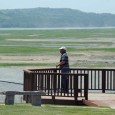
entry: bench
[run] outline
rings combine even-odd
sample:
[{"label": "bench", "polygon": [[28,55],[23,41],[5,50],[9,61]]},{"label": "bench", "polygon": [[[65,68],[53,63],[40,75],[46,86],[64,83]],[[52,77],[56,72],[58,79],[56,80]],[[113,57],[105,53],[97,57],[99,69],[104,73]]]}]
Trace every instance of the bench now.
[{"label": "bench", "polygon": [[31,96],[31,100],[32,98],[31,103],[33,106],[41,106],[41,96],[45,95],[45,92],[41,91],[21,91],[23,92],[15,91],[3,91],[5,92],[0,92],[0,94],[5,95],[6,95],[5,100],[5,105],[13,105],[14,103],[15,94],[16,95],[27,95]]}]

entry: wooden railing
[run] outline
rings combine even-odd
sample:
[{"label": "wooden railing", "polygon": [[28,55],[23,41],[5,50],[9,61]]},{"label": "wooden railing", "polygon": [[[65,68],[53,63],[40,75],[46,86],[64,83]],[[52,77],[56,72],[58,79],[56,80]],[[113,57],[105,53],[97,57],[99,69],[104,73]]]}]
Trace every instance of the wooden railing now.
[{"label": "wooden railing", "polygon": [[71,74],[72,73],[76,73],[77,74],[79,73],[84,74],[88,74],[89,78],[88,90],[101,90],[103,94],[104,93],[106,92],[104,91],[115,91],[115,69],[90,69],[82,68],[78,69],[74,68],[75,69],[70,69]]},{"label": "wooden railing", "polygon": [[70,73],[65,75],[69,76],[69,87],[68,85],[69,93],[67,94],[60,91],[61,89],[61,75],[62,75],[59,69],[53,68],[49,68],[47,69],[34,69],[24,70],[24,90],[26,91],[30,90],[31,91],[42,90],[46,92],[47,94],[47,96],[52,96],[52,100],[53,100],[55,104],[55,97],[74,97],[74,98],[77,103],[77,100],[85,98],[86,99],[88,99],[88,90],[99,90],[105,93],[105,91],[115,91],[115,69],[96,69],[78,68],[70,68]]},{"label": "wooden railing", "polygon": [[[55,70],[51,69],[40,69],[38,70],[24,70],[24,90],[27,91],[34,91],[41,90],[45,92],[46,92],[46,96],[51,96],[53,101],[53,103],[55,103],[56,97],[62,97],[66,98],[64,97],[74,98],[74,101],[77,105],[78,100],[80,100],[84,99],[88,100],[88,74],[73,74],[75,73],[64,74],[66,78],[68,76],[69,81],[68,84],[68,93],[62,91],[61,88],[61,76],[62,74],[58,71],[60,70],[53,69]],[[28,97],[24,100],[28,101]]]}]

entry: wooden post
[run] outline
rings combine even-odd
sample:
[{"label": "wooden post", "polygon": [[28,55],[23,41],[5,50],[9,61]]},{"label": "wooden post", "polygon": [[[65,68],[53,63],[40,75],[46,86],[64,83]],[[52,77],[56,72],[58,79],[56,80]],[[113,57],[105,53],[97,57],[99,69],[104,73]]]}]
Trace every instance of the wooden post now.
[{"label": "wooden post", "polygon": [[102,70],[102,93],[105,93],[106,83],[106,70]]},{"label": "wooden post", "polygon": [[113,89],[115,92],[115,71],[113,71]]},{"label": "wooden post", "polygon": [[37,89],[37,79],[36,74],[32,73],[30,75],[30,82],[31,88],[30,86],[30,91],[36,91]]},{"label": "wooden post", "polygon": [[[53,76],[54,80],[54,96],[56,92],[56,87],[57,83],[56,85],[57,81],[56,77],[57,78],[56,72],[57,74],[57,70],[55,69],[53,70],[54,74]],[[59,77],[59,76],[58,75],[58,77]]]},{"label": "wooden post", "polygon": [[[53,102],[55,105],[55,99],[56,87],[57,83],[56,85],[57,81],[56,83],[57,79],[56,80],[57,76],[55,73],[53,77],[54,78],[54,82],[53,86],[54,90],[54,95],[52,97]],[[57,69],[54,69],[53,72],[56,73],[57,73]]]},{"label": "wooden post", "polygon": [[84,95],[86,100],[88,100],[88,74],[85,74],[84,77]]},{"label": "wooden post", "polygon": [[78,75],[75,75],[74,78],[74,93],[75,103],[77,104],[78,92]]},{"label": "wooden post", "polygon": [[[34,74],[33,74],[30,72],[24,71],[24,91],[34,91],[35,89],[34,82],[35,84]],[[26,100],[26,104],[27,103],[31,102],[31,96],[27,95],[24,95],[24,100]]]},{"label": "wooden post", "polygon": [[56,95],[52,96],[52,99],[54,105],[55,103],[55,96]]}]

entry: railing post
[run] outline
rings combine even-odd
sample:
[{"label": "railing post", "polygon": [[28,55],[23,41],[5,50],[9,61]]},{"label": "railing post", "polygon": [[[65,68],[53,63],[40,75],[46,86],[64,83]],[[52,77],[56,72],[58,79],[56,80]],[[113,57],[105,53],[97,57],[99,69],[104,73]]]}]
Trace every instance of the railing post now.
[{"label": "railing post", "polygon": [[56,85],[57,77],[58,76],[54,73],[57,73],[57,69],[55,69],[53,70],[54,74],[54,86],[53,84],[54,88],[54,96],[56,92],[56,87],[57,83]]},{"label": "railing post", "polygon": [[78,92],[78,76],[77,73],[74,77],[74,93],[75,103],[77,104]]},{"label": "railing post", "polygon": [[27,73],[28,72],[24,71],[24,78],[23,80],[24,84],[23,89],[25,92],[28,88],[28,86],[27,83],[28,85]]},{"label": "railing post", "polygon": [[32,88],[32,80],[33,82],[32,77],[32,73],[24,72],[24,91],[29,91],[30,90],[31,92]]},{"label": "railing post", "polygon": [[102,93],[105,93],[106,83],[106,71],[104,70],[102,70]]},{"label": "railing post", "polygon": [[[30,72],[24,71],[24,91],[32,91],[33,87],[31,86],[33,86],[32,81],[33,83],[32,77],[32,73]],[[24,95],[24,100],[26,100],[26,104],[27,103],[31,102],[30,96],[26,95],[25,97]]]},{"label": "railing post", "polygon": [[54,74],[53,79],[54,77],[54,82],[53,86],[54,90],[54,95],[52,97],[53,102],[55,105],[55,99],[56,87],[57,75],[54,73],[57,73],[57,69],[54,69],[53,72]]},{"label": "railing post", "polygon": [[113,89],[115,92],[115,71],[113,71]]},{"label": "railing post", "polygon": [[43,81],[43,75],[41,74],[37,74],[38,80],[38,90],[43,90],[43,84],[44,86]]},{"label": "railing post", "polygon": [[37,78],[35,73],[33,73],[31,74],[32,80],[32,91],[37,91]]},{"label": "railing post", "polygon": [[85,74],[84,77],[84,95],[86,100],[88,100],[88,74]]}]

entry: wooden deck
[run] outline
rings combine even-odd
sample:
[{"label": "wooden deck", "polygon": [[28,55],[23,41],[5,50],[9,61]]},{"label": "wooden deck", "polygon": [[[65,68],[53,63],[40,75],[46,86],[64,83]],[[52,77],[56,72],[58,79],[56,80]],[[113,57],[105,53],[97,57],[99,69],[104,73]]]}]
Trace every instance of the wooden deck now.
[{"label": "wooden deck", "polygon": [[[63,75],[68,76],[69,76],[69,80],[68,89],[70,90],[68,95],[62,93],[66,93],[62,91],[60,95],[61,83],[61,79],[62,73],[61,75],[60,69],[52,68],[47,68],[45,69],[32,69],[24,70],[24,91],[33,91],[42,90],[46,92],[47,90],[48,94],[46,96],[50,97],[50,99],[47,99],[47,97],[44,98],[42,102],[45,103],[59,104],[62,103],[62,104],[79,105],[79,102],[83,104],[83,103],[90,106],[108,106],[114,108],[115,106],[115,69],[102,69],[74,68],[70,68],[70,73],[66,74]],[[28,101],[28,97],[25,97],[24,99],[27,103]],[[79,91],[78,89],[84,91],[79,94]],[[91,93],[91,91],[97,92],[101,92],[99,93]],[[111,93],[106,93],[109,92]]]},{"label": "wooden deck", "polygon": [[[89,93],[88,96],[88,100],[83,99],[83,104],[82,104],[81,100],[78,105],[82,105],[84,104],[88,106],[99,106],[110,107],[114,109],[115,109],[115,93]],[[74,102],[73,100],[75,99],[71,97],[56,97],[55,104],[63,104],[63,102],[65,106],[66,104],[69,105],[76,105]],[[52,104],[52,98],[48,96],[42,96],[43,101],[44,99],[43,103],[46,103],[44,102],[49,100],[46,99],[51,99],[50,102],[50,104],[51,102]],[[46,102],[48,103],[49,103],[49,102]],[[44,100],[45,99],[47,100]]]}]

